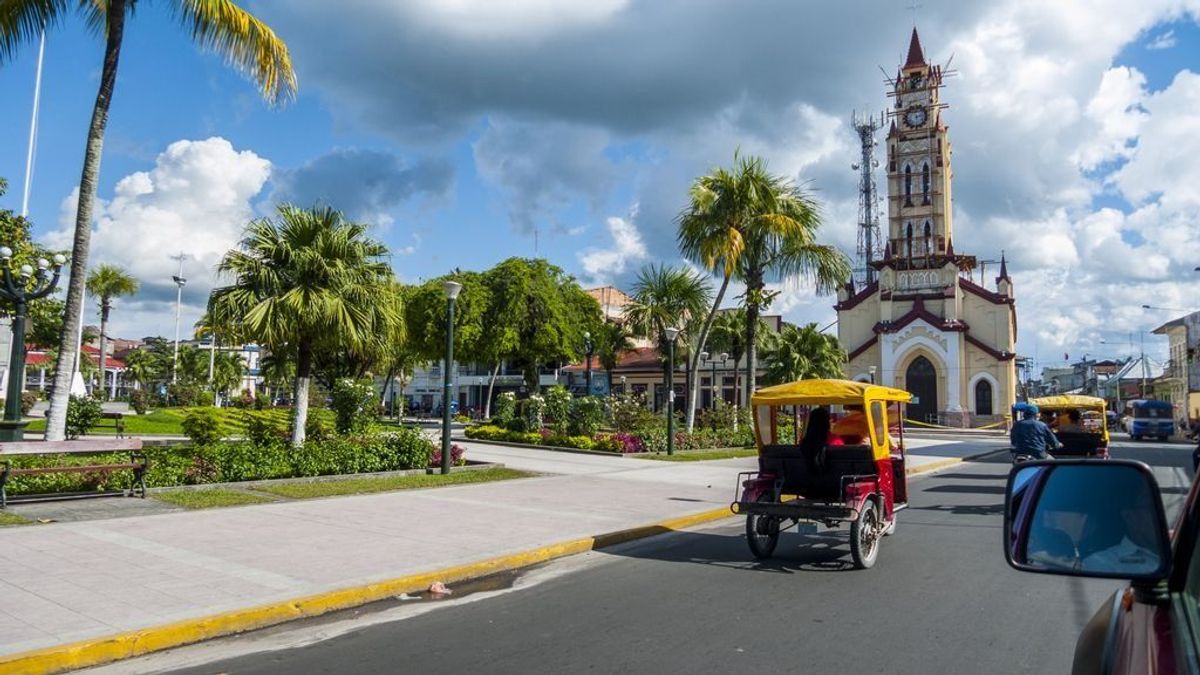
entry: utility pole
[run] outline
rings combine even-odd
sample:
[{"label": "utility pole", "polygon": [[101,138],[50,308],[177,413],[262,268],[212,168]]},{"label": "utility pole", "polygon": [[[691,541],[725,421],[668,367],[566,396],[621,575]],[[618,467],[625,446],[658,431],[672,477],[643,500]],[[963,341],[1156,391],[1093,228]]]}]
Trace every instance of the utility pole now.
[{"label": "utility pole", "polygon": [[185,253],[181,252],[179,254],[169,257],[173,260],[177,260],[179,264],[178,270],[178,274],[172,277],[173,281],[177,286],[177,296],[175,318],[175,336],[173,353],[172,384],[177,384],[177,378],[180,332],[181,302],[182,290],[187,281],[183,275],[183,261],[188,257]]}]

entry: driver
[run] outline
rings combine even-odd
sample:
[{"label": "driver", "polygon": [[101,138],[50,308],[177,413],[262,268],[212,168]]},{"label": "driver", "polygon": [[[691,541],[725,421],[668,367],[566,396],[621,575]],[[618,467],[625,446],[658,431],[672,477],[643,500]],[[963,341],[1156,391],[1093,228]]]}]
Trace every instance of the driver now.
[{"label": "driver", "polygon": [[1013,447],[1013,455],[1028,455],[1038,459],[1054,459],[1047,450],[1051,449],[1058,450],[1062,446],[1048,426],[1037,418],[1038,410],[1036,406],[1030,406],[1022,411],[1022,419],[1013,424],[1010,436]]}]

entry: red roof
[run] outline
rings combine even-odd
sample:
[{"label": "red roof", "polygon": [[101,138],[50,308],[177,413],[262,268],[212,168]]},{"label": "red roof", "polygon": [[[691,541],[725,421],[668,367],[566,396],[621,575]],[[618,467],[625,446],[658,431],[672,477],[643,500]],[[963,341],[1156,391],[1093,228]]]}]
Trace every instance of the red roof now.
[{"label": "red roof", "polygon": [[914,26],[911,37],[905,68],[926,65],[926,63],[916,27]]},{"label": "red roof", "polygon": [[[49,353],[45,351],[32,349],[26,352],[26,367],[33,367],[52,366],[53,362]],[[83,354],[94,365],[98,365],[99,359],[99,349],[87,345],[83,345]],[[110,356],[105,359],[105,366],[106,370],[124,370],[125,364],[123,360]]]},{"label": "red roof", "polygon": [[[623,354],[614,370],[637,371],[641,370],[652,371],[661,371],[663,366],[661,358],[657,349],[653,347],[642,347]],[[575,372],[582,372],[586,370],[585,364],[582,362],[566,366],[563,370]],[[593,358],[593,371],[602,370],[597,358]]]}]

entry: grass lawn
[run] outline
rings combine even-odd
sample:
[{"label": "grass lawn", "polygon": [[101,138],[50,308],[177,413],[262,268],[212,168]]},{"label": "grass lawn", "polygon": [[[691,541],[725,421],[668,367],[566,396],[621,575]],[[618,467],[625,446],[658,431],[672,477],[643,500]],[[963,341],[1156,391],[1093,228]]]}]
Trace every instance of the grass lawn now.
[{"label": "grass lawn", "polygon": [[200,509],[266,503],[276,501],[270,497],[237,490],[203,489],[199,490],[176,491],[153,494],[153,498],[166,503],[190,509]]},{"label": "grass lawn", "polygon": [[[183,436],[182,423],[188,408],[165,408],[155,410],[145,415],[126,415],[124,419],[126,434],[139,436],[154,435]],[[234,436],[242,435],[245,429],[244,414],[250,412],[271,418],[275,423],[284,428],[289,427],[291,409],[272,409],[264,411],[250,411],[234,408],[218,408],[219,413],[227,435]],[[115,435],[113,420],[101,420],[100,425],[92,429],[88,435]],[[333,423],[333,411],[311,408],[309,414],[322,417],[331,427]],[[33,420],[26,429],[32,432],[44,432],[46,422],[44,418]]]},{"label": "grass lawn", "polygon": [[504,468],[493,468],[480,470],[455,472],[448,475],[436,474],[408,476],[361,478],[351,478],[314,482],[273,485],[256,488],[261,491],[291,499],[305,499],[323,497],[373,493],[388,491],[488,482],[528,477],[535,474]]},{"label": "grass lawn", "polygon": [[30,524],[32,521],[19,515],[5,511],[0,511],[0,527]]},{"label": "grass lawn", "polygon": [[750,457],[757,456],[757,448],[736,448],[732,449],[698,450],[692,451],[679,451],[671,455],[656,453],[638,453],[626,455],[634,458],[650,460],[684,462]]}]

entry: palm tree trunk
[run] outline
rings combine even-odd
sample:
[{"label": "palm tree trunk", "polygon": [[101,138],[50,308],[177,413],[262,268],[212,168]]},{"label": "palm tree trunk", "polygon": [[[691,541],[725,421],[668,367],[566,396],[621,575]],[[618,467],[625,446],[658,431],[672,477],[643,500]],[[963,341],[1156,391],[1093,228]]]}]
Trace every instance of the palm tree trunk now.
[{"label": "palm tree trunk", "polygon": [[[727,274],[724,279],[710,311],[702,325],[695,353],[703,352],[712,326],[729,284],[730,278]],[[692,363],[689,376],[693,385],[689,393],[689,397],[686,421],[686,427],[688,434],[693,431],[699,388],[696,384],[699,380],[698,376],[699,360],[697,359]]]},{"label": "palm tree trunk", "polygon": [[487,420],[491,418],[490,411],[495,382],[498,376],[498,373],[501,366],[501,362],[497,361],[490,377],[487,391],[487,395],[484,404],[483,419]]},{"label": "palm tree trunk", "polygon": [[762,287],[761,281],[755,280],[747,285],[746,320],[747,320],[745,353],[746,357],[746,366],[744,386],[744,402],[748,407],[755,387],[755,379],[757,368],[757,330],[760,310],[758,300]]},{"label": "palm tree trunk", "polygon": [[47,441],[64,441],[66,416],[75,359],[78,348],[77,337],[83,311],[82,305],[93,215],[93,204],[96,196],[104,136],[116,79],[126,13],[126,0],[109,0],[107,14],[107,37],[102,71],[86,142],[84,160],[80,180],[76,219],[70,265],[70,273],[62,328],[45,435]]},{"label": "palm tree trunk", "polygon": [[308,403],[312,366],[312,342],[307,339],[302,339],[298,345],[298,351],[297,374],[295,386],[295,399],[293,403],[293,424],[291,441],[294,448],[304,445],[308,412]]},{"label": "palm tree trunk", "polygon": [[[107,298],[101,298],[101,319],[99,343],[99,360],[101,400],[107,399],[106,369],[107,324],[109,316],[110,306]],[[114,385],[115,383],[115,373],[114,375]]]},{"label": "palm tree trunk", "polygon": [[[392,389],[394,397],[394,381],[396,370],[395,366],[389,367],[389,368],[381,394],[381,405],[386,406],[388,392]],[[386,412],[388,408],[384,407],[384,417],[386,418]]]}]

